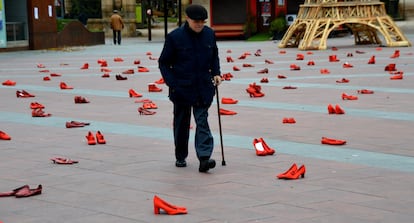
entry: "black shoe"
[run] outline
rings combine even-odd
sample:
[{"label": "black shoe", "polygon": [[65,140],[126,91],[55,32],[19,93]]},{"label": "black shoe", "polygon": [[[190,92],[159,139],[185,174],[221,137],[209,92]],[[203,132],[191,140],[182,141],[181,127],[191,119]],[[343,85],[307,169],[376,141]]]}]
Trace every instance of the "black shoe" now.
[{"label": "black shoe", "polygon": [[175,162],[176,167],[186,167],[187,165],[186,161],[184,160],[180,161],[182,160],[176,160],[176,164]]},{"label": "black shoe", "polygon": [[199,172],[206,172],[210,169],[211,169],[215,168],[216,164],[215,160],[213,159],[201,159],[200,161]]}]

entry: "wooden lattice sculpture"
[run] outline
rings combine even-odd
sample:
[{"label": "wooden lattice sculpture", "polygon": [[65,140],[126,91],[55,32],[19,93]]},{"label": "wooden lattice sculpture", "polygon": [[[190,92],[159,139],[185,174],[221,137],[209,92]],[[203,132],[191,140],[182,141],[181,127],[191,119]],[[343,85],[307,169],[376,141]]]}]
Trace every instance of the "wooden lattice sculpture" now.
[{"label": "wooden lattice sculpture", "polygon": [[384,3],[376,0],[307,0],[300,7],[297,17],[292,25],[290,25],[279,45],[280,48],[293,47],[297,47],[301,50],[322,50],[327,48],[326,42],[330,33],[341,26],[346,26],[350,28],[355,38],[355,44],[382,44],[376,33],[379,33],[383,35],[386,42],[386,46],[392,47],[399,46],[411,46],[411,44],[394,22],[392,18],[386,14]]}]

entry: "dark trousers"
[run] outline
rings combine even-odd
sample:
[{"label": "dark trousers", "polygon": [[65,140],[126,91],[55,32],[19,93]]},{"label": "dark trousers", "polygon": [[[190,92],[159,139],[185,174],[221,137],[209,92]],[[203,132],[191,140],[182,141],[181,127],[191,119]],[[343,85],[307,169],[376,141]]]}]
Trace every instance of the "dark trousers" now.
[{"label": "dark trousers", "polygon": [[121,43],[121,31],[119,30],[113,30],[113,42],[115,46],[118,42],[119,46]]},{"label": "dark trousers", "polygon": [[193,110],[193,115],[196,123],[195,142],[195,148],[198,158],[202,157],[206,157],[210,158],[213,151],[214,146],[213,137],[210,130],[208,122],[208,112],[209,106],[200,107],[196,106],[191,106],[174,104],[174,114],[173,125],[174,131],[175,153],[176,159],[182,161],[186,159],[188,155],[188,145],[190,130],[191,110]]}]

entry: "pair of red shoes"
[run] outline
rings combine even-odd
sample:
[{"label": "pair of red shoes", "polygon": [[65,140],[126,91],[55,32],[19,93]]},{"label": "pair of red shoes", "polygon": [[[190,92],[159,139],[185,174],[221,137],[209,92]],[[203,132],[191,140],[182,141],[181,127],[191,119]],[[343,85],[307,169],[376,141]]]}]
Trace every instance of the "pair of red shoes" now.
[{"label": "pair of red shoes", "polygon": [[8,192],[0,192],[0,197],[15,196],[16,198],[20,198],[32,196],[41,194],[42,192],[42,185],[38,185],[38,187],[34,189],[30,189],[29,185],[25,185],[21,187],[20,187]]},{"label": "pair of red shoes", "polygon": [[321,142],[322,144],[335,145],[342,145],[346,144],[346,140],[334,139],[332,138],[322,137]]},{"label": "pair of red shoes", "polygon": [[249,84],[249,86],[246,90],[246,91],[250,96],[251,97],[263,97],[264,95],[265,94],[261,92],[261,86],[256,84],[257,83],[251,83],[253,84]]},{"label": "pair of red shoes", "polygon": [[7,86],[15,86],[16,84],[16,82],[11,80],[7,80],[3,82],[2,85]]},{"label": "pair of red shoes", "polygon": [[315,64],[316,63],[312,60],[310,61],[308,61],[307,65],[310,66],[314,66]]},{"label": "pair of red shoes", "polygon": [[328,104],[328,108],[327,106],[328,112],[330,114],[345,114],[345,111],[337,104],[336,103],[335,108],[332,104]]},{"label": "pair of red shoes", "polygon": [[253,139],[253,145],[255,149],[256,153],[257,156],[261,156],[272,155],[275,153],[275,150],[267,145],[263,138],[257,138]]},{"label": "pair of red shoes", "polygon": [[298,168],[296,163],[294,163],[286,172],[278,174],[277,177],[279,179],[292,180],[299,179],[300,177],[304,178],[306,170],[306,169],[305,165],[302,165]]},{"label": "pair of red shoes", "polygon": [[11,137],[6,133],[2,131],[0,131],[0,140],[11,140]]},{"label": "pair of red shoes", "polygon": [[263,77],[260,81],[260,83],[268,83],[269,81],[267,77]]},{"label": "pair of red shoes", "polygon": [[160,211],[161,209],[165,211],[166,214],[170,215],[187,214],[187,210],[186,207],[173,205],[165,201],[158,197],[159,196],[154,195],[153,199],[154,213],[154,214],[158,214],[162,213]]},{"label": "pair of red shoes", "polygon": [[222,75],[222,79],[228,81],[230,81],[232,77],[233,79],[234,76],[230,73],[226,73]]},{"label": "pair of red shoes", "polygon": [[67,127],[65,128],[73,128],[82,127],[90,125],[90,123],[83,122],[73,121],[69,121],[71,122],[66,122],[65,126]]},{"label": "pair of red shoes", "polygon": [[223,97],[221,101],[222,104],[237,104],[238,102],[239,101],[231,98],[227,98]]},{"label": "pair of red shoes", "polygon": [[219,113],[221,115],[235,115],[238,113],[234,111],[233,111],[220,108]]},{"label": "pair of red shoes", "polygon": [[99,131],[97,131],[96,135],[96,139],[95,141],[95,137],[91,131],[89,131],[87,136],[85,136],[87,140],[88,145],[95,145],[96,143],[101,144],[106,144],[106,140],[104,138],[103,134]]},{"label": "pair of red shoes", "polygon": [[72,160],[68,158],[59,157],[55,157],[50,159],[53,163],[58,164],[62,164],[69,165],[73,164],[78,163],[78,161]]},{"label": "pair of red shoes", "polygon": [[285,118],[287,117],[283,118],[282,123],[288,124],[292,124],[296,123],[296,121],[293,117],[287,118]]},{"label": "pair of red shoes", "polygon": [[320,69],[320,73],[323,74],[330,74],[330,71],[329,70],[325,68],[326,69]]},{"label": "pair of red shoes", "polygon": [[84,97],[80,96],[75,96],[74,99],[74,103],[77,104],[84,103],[88,103],[91,102]]},{"label": "pair of red shoes", "polygon": [[16,91],[16,97],[21,98],[35,97],[35,95],[31,94],[28,92],[24,90],[20,91],[18,91],[20,90]]}]

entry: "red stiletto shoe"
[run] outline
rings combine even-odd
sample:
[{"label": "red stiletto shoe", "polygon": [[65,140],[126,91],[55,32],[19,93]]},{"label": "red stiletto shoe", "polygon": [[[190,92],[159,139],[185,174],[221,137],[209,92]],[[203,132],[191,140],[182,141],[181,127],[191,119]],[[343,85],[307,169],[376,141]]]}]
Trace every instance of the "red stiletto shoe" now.
[{"label": "red stiletto shoe", "polygon": [[264,140],[263,138],[259,138],[258,140],[262,143],[265,150],[268,156],[269,155],[273,155],[275,152],[275,150],[267,145],[267,144]]},{"label": "red stiletto shoe", "polygon": [[163,78],[158,79],[160,80],[155,81],[156,84],[165,84],[165,82]]},{"label": "red stiletto shoe", "polygon": [[297,53],[296,60],[304,60],[304,55],[302,54],[298,54]]},{"label": "red stiletto shoe", "polygon": [[394,54],[389,58],[398,58],[400,55],[400,51],[399,50],[395,50]]},{"label": "red stiletto shoe", "polygon": [[267,74],[269,72],[268,68],[264,68],[264,69],[258,71],[257,73],[260,74]]},{"label": "red stiletto shoe", "polygon": [[142,94],[137,93],[135,90],[131,89],[129,89],[129,97],[142,97]]},{"label": "red stiletto shoe", "polygon": [[139,107],[138,110],[139,114],[142,115],[153,115],[157,113],[155,111],[151,111],[142,107]]},{"label": "red stiletto shoe", "polygon": [[368,64],[375,64],[375,56],[373,56],[369,59]]},{"label": "red stiletto shoe", "polygon": [[72,86],[68,86],[65,82],[60,82],[60,89],[64,90],[67,89],[73,89],[73,87]]},{"label": "red stiletto shoe", "polygon": [[375,92],[373,90],[363,89],[359,90],[358,89],[357,93],[362,94],[372,94]]},{"label": "red stiletto shoe", "polygon": [[45,108],[45,106],[37,102],[31,102],[30,105],[31,110],[32,109]]},{"label": "red stiletto shoe", "polygon": [[273,64],[275,63],[271,60],[267,59],[265,61],[266,64]]},{"label": "red stiletto shoe", "polygon": [[121,59],[123,58],[117,57],[115,59],[114,57],[114,62],[122,62],[125,60]]},{"label": "red stiletto shoe", "polygon": [[246,89],[246,91],[250,96],[251,97],[255,98],[256,97],[263,97],[264,95],[265,94],[261,92],[254,88],[250,87]]},{"label": "red stiletto shoe", "polygon": [[165,201],[158,197],[159,196],[154,195],[153,201],[154,209],[154,214],[160,214],[160,210],[162,209],[163,210],[169,215],[187,214],[187,210],[185,207],[173,205]]},{"label": "red stiletto shoe", "polygon": [[148,91],[151,92],[161,92],[162,90],[162,89],[157,87],[155,83],[151,83],[149,84],[148,85]]},{"label": "red stiletto shoe", "polygon": [[123,71],[122,74],[134,74],[134,70],[133,69],[130,69]]},{"label": "red stiletto shoe", "polygon": [[11,140],[11,137],[6,133],[2,131],[0,131],[0,140]]},{"label": "red stiletto shoe", "polygon": [[328,110],[328,114],[336,114],[335,108],[332,104],[328,104],[327,108]]},{"label": "red stiletto shoe", "polygon": [[16,193],[21,190],[25,188],[29,188],[29,185],[25,185],[23,186],[22,186],[12,190],[13,191],[4,192],[0,192],[0,197],[15,196]]},{"label": "red stiletto shoe", "polygon": [[322,144],[335,145],[342,145],[346,144],[346,140],[334,139],[332,138],[322,137],[321,142]]},{"label": "red stiletto shoe", "polygon": [[15,81],[7,80],[3,82],[2,81],[2,85],[7,86],[15,86],[16,84],[16,82]]},{"label": "red stiletto shoe", "polygon": [[222,115],[235,115],[238,113],[234,111],[233,111],[220,108],[219,112],[221,116]]},{"label": "red stiletto shoe", "polygon": [[353,68],[353,65],[347,62],[346,61],[343,65],[343,68]]},{"label": "red stiletto shoe", "polygon": [[78,161],[72,160],[68,158],[59,157],[55,157],[50,159],[53,163],[58,164],[64,164],[69,165],[73,164],[78,163]]},{"label": "red stiletto shoe", "polygon": [[300,70],[301,69],[300,66],[299,66],[295,64],[291,64],[290,67],[291,70]]},{"label": "red stiletto shoe", "polygon": [[237,66],[233,66],[233,71],[240,71],[240,67],[239,69]]},{"label": "red stiletto shoe", "polygon": [[335,114],[345,114],[345,112],[337,103],[335,106]]},{"label": "red stiletto shoe", "polygon": [[103,134],[99,131],[97,131],[96,135],[96,139],[98,144],[106,144],[106,140],[104,138]]},{"label": "red stiletto shoe", "polygon": [[42,185],[38,185],[38,187],[34,189],[30,189],[29,187],[24,187],[18,191],[17,192],[15,195],[16,198],[20,198],[32,196],[41,194],[42,192]]},{"label": "red stiletto shoe", "polygon": [[16,97],[21,98],[35,97],[35,95],[31,94],[24,90],[20,91],[16,91]]},{"label": "red stiletto shoe", "polygon": [[277,75],[278,79],[286,79],[287,77],[283,75],[279,75],[281,74]]},{"label": "red stiletto shoe", "polygon": [[91,102],[84,97],[80,96],[76,96],[74,97],[74,101],[76,104],[83,103],[89,103]]},{"label": "red stiletto shoe", "polygon": [[32,117],[48,117],[52,115],[50,113],[46,113],[41,109],[43,108],[36,108],[38,109],[33,109],[32,112]]},{"label": "red stiletto shoe", "polygon": [[336,83],[349,83],[349,79],[343,78],[341,80],[337,80]]},{"label": "red stiletto shoe", "polygon": [[[298,168],[297,168],[296,164],[293,164],[291,168],[289,170],[282,174],[279,174],[278,177],[279,179],[292,180],[299,179],[300,177],[304,178],[306,170],[305,166],[303,165]],[[297,169],[294,168],[296,167]]]},{"label": "red stiletto shoe", "polygon": [[399,80],[403,79],[403,73],[401,72],[402,73],[392,75],[390,78],[392,80]]},{"label": "red stiletto shoe", "polygon": [[396,71],[397,69],[396,68],[396,64],[395,63],[391,63],[387,65],[386,65],[384,69],[384,71]]},{"label": "red stiletto shoe", "polygon": [[149,72],[149,69],[145,67],[141,66],[138,66],[138,72]]},{"label": "red stiletto shoe", "polygon": [[85,136],[87,140],[88,145],[95,145],[96,143],[95,137],[91,131],[89,131],[87,136]]},{"label": "red stiletto shoe", "polygon": [[86,63],[79,69],[88,69],[89,68],[89,64],[87,63]]},{"label": "red stiletto shoe", "polygon": [[289,124],[295,124],[296,122],[296,120],[292,117],[290,118],[283,118],[282,123]]},{"label": "red stiletto shoe", "polygon": [[358,97],[353,95],[347,95],[346,93],[342,93],[342,100],[358,100]]},{"label": "red stiletto shoe", "polygon": [[286,179],[288,175],[292,172],[296,172],[297,168],[297,167],[296,163],[293,163],[291,167],[288,170],[283,173],[278,174],[277,177],[277,178],[282,179]]},{"label": "red stiletto shoe", "polygon": [[330,55],[329,58],[329,62],[339,62],[340,61],[337,57],[337,55]]},{"label": "red stiletto shoe", "polygon": [[237,104],[238,102],[239,101],[231,98],[225,98],[223,97],[221,101],[222,104]]},{"label": "red stiletto shoe", "polygon": [[266,151],[264,146],[262,142],[258,139],[256,138],[254,139],[253,140],[253,145],[255,149],[257,157],[258,156],[264,156],[268,155],[267,151]]}]

